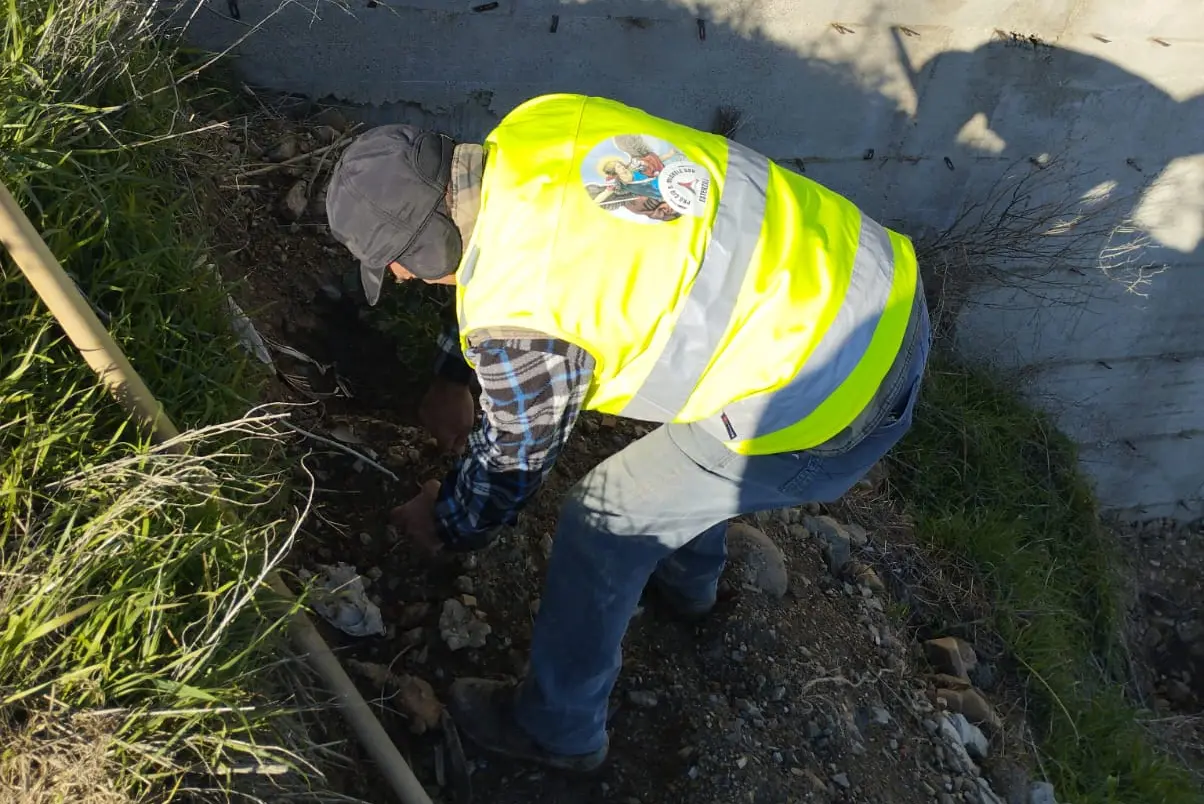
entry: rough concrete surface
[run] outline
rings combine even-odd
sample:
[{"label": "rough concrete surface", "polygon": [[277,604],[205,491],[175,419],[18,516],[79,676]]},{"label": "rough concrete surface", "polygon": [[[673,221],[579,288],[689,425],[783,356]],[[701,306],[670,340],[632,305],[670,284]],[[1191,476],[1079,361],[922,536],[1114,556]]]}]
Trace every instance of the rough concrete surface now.
[{"label": "rough concrete surface", "polygon": [[870,214],[917,237],[948,226],[975,199],[1052,164],[1060,172],[1032,202],[1074,207],[1079,199],[1108,191],[1113,203],[1094,207],[1099,233],[1112,221],[1133,217],[1148,249],[1117,253],[1117,237],[1091,236],[1077,242],[1062,272],[1016,264],[1011,281],[976,285],[955,314],[963,352],[1017,373],[1017,382],[1079,441],[1104,504],[1150,515],[1189,517],[1204,512],[1198,468],[1204,462],[1204,406],[1196,406],[1204,373],[1196,300],[1204,297],[1204,39],[1204,5],[1194,0],[1061,0],[1057,2],[968,0],[800,3],[796,0],[721,0],[692,5],[656,0],[373,1],[288,3],[242,0],[239,20],[229,19],[226,1],[206,0],[190,26],[195,43],[218,50],[232,45],[243,73],[255,84],[353,104],[369,104],[368,120],[422,122],[464,138],[478,138],[502,115],[533,94],[562,91],[604,94],[688,124],[705,127],[719,104],[739,106],[746,120],[735,138],[849,196]]}]

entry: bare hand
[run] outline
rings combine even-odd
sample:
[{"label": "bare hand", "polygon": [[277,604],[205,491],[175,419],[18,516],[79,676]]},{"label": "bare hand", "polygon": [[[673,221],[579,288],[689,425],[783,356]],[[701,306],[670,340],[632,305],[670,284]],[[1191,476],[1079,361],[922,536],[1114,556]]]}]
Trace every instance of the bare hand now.
[{"label": "bare hand", "polygon": [[441,484],[436,480],[430,480],[423,484],[419,494],[406,503],[392,509],[390,513],[390,522],[400,536],[407,539],[424,555],[433,557],[441,551],[443,544],[437,533],[434,507]]},{"label": "bare hand", "polygon": [[469,385],[457,383],[443,378],[436,378],[424,396],[419,409],[419,416],[423,425],[435,438],[440,449],[458,454],[462,453],[475,423],[475,409]]}]

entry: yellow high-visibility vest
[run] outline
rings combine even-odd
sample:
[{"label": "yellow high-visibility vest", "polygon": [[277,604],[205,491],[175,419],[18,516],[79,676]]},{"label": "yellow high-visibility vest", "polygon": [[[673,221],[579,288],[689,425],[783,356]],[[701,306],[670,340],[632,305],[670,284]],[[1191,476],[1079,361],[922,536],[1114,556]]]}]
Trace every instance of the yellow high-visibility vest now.
[{"label": "yellow high-visibility vest", "polygon": [[911,241],[864,216],[852,202],[732,141],[667,121],[614,101],[578,95],[558,94],[534,98],[515,109],[488,135],[480,212],[458,272],[457,308],[466,358],[474,335],[529,329],[579,345],[597,361],[585,408],[655,422],[697,422],[734,451],[748,455],[787,452],[818,446],[841,432],[869,405],[901,348],[917,288],[917,266]]}]

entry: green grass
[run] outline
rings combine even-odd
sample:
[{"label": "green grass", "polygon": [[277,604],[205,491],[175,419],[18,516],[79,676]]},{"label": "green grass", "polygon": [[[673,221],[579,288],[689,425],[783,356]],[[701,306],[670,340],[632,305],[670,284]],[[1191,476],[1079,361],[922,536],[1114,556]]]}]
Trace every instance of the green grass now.
[{"label": "green grass", "polygon": [[[0,546],[0,801],[24,788],[20,802],[166,800],[186,790],[244,788],[266,768],[305,768],[303,756],[274,741],[271,726],[284,707],[264,695],[279,668],[281,611],[258,595],[258,583],[290,535],[282,506],[278,440],[264,420],[220,426],[241,416],[259,381],[229,330],[224,294],[205,260],[202,225],[179,167],[187,157],[176,54],[146,28],[146,4],[123,0],[9,0],[4,13],[0,67],[0,175],[180,428],[204,428],[190,436],[184,457],[155,453],[105,394],[5,253],[0,263]],[[221,518],[219,503],[244,512],[243,524]]]},{"label": "green grass", "polygon": [[972,562],[987,581],[994,598],[993,628],[1002,636],[1027,682],[1042,762],[1063,801],[1096,804],[1196,804],[1202,799],[1187,772],[1156,752],[1139,720],[1143,716],[1125,696],[1119,635],[1121,624],[1114,543],[1100,523],[1092,493],[1078,470],[1073,447],[1042,415],[1025,406],[1011,391],[979,373],[941,358],[933,359],[914,428],[893,456],[900,494],[914,518],[920,540]]}]

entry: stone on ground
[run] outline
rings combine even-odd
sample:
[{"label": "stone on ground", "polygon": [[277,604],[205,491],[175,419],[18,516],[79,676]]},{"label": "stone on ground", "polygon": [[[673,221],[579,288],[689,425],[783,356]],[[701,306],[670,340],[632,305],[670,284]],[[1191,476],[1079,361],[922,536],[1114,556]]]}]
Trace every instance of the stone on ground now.
[{"label": "stone on ground", "polygon": [[851,560],[853,543],[851,534],[840,523],[828,516],[810,516],[805,519],[805,526],[821,543],[825,560],[832,574],[840,574]]},{"label": "stone on ground", "polygon": [[936,639],[929,640],[924,643],[925,656],[932,665],[940,672],[955,676],[969,680],[969,672],[977,666],[977,657],[972,647],[967,643],[955,637],[947,636]]},{"label": "stone on ground", "polygon": [[627,697],[632,704],[642,708],[655,708],[658,703],[658,698],[655,692],[640,690],[634,690],[629,692]]},{"label": "stone on ground", "polygon": [[784,556],[780,548],[760,530],[740,523],[734,523],[728,526],[726,537],[729,554],[729,563],[738,578],[745,584],[777,598],[784,597],[788,587],[788,577]]},{"label": "stone on ground", "polygon": [[445,601],[439,620],[440,633],[450,649],[456,651],[466,647],[473,648],[485,647],[486,638],[491,632],[491,627],[476,617],[471,610],[459,600],[453,598]]},{"label": "stone on ground", "polygon": [[977,690],[972,689],[956,690],[943,689],[936,692],[936,698],[940,701],[944,701],[946,707],[950,712],[964,714],[969,721],[977,725],[986,725],[992,728],[998,728],[1001,724],[991,705],[986,700]]},{"label": "stone on ground", "polygon": [[284,197],[282,203],[282,211],[291,220],[297,220],[305,214],[308,204],[308,183],[304,180],[299,180],[292,185]]},{"label": "stone on ground", "polygon": [[400,710],[410,718],[412,733],[421,734],[438,726],[443,710],[443,705],[437,698],[431,685],[423,679],[412,675],[405,675],[400,677],[401,682],[398,686],[398,691],[394,699]]},{"label": "stone on ground", "polygon": [[986,758],[989,748],[989,743],[981,729],[969,722],[965,715],[958,713],[953,715],[950,719],[954,727],[957,731],[962,744],[971,758],[980,761]]},{"label": "stone on ground", "polygon": [[1029,797],[1029,804],[1057,804],[1053,785],[1047,782],[1035,782],[1031,785]]}]

